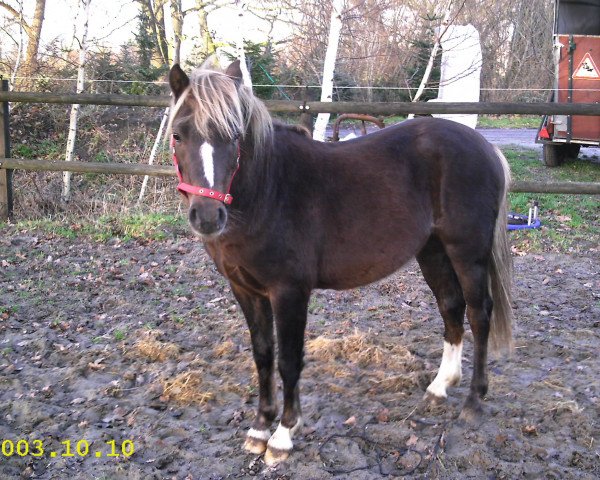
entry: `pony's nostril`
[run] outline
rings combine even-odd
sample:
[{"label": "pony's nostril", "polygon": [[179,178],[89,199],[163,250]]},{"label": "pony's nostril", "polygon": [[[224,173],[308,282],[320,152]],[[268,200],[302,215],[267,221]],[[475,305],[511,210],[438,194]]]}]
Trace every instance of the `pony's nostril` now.
[{"label": "pony's nostril", "polygon": [[189,208],[188,219],[190,224],[195,227],[199,227],[201,223],[201,216],[199,210],[199,209],[194,206],[193,206]]},{"label": "pony's nostril", "polygon": [[221,226],[221,227],[226,223],[227,219],[227,211],[225,207],[224,206],[220,206],[217,213],[218,217],[217,221],[219,226]]}]

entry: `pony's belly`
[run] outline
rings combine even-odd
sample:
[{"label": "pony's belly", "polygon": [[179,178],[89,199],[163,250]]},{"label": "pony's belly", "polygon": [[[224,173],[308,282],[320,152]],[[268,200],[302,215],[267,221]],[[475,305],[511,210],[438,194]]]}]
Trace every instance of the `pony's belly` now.
[{"label": "pony's belly", "polygon": [[322,251],[318,270],[319,288],[346,289],[362,286],[379,280],[393,273],[415,256],[424,246],[431,233],[429,222],[421,222],[420,219],[429,218],[423,214],[418,221],[390,222],[372,222],[366,225],[354,225],[360,234],[351,235],[340,232],[336,235],[331,235],[328,243]]},{"label": "pony's belly", "polygon": [[334,261],[325,265],[319,277],[317,288],[341,290],[354,288],[366,285],[377,281],[392,274],[414,257],[415,252],[411,252],[401,256],[386,256],[374,259],[363,259],[363,261],[355,257],[352,262],[344,262]]}]

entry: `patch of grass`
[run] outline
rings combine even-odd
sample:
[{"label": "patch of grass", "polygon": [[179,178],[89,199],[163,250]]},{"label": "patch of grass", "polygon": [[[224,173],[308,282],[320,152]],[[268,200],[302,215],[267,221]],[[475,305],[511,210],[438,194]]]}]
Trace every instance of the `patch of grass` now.
[{"label": "patch of grass", "polygon": [[479,115],[478,120],[477,127],[482,128],[507,128],[505,129],[514,128],[538,128],[541,122],[541,117],[534,115]]},{"label": "patch of grass", "polygon": [[122,330],[118,329],[117,329],[113,332],[113,336],[116,342],[117,341],[122,341],[124,340],[126,336],[126,332]]},{"label": "patch of grass", "polygon": [[9,347],[6,347],[1,350],[0,351],[0,355],[4,357],[6,357],[10,355],[13,351],[13,349],[11,346],[7,346]]},{"label": "patch of grass", "polygon": [[[600,224],[598,212],[600,212],[600,197],[592,195],[540,194],[534,193],[509,193],[510,210],[525,215],[534,201],[538,201],[542,228],[538,230],[511,231],[511,236],[516,247],[529,251],[556,251],[569,253],[583,251],[600,243]],[[522,180],[590,182],[600,182],[600,165],[585,159],[579,159],[567,162],[559,168],[547,168],[540,161],[540,152],[532,150],[506,149],[504,153],[511,167],[513,179]]]},{"label": "patch of grass", "polygon": [[315,314],[320,311],[322,311],[325,307],[324,303],[320,301],[320,300],[313,296],[310,299],[310,300],[308,308],[308,312],[311,314]]},{"label": "patch of grass", "polygon": [[19,222],[16,225],[19,230],[27,230],[32,231],[39,230],[44,232],[53,234],[59,237],[73,239],[77,237],[77,231],[68,222],[60,220],[50,219],[40,219],[38,220],[27,220]]},{"label": "patch of grass", "polygon": [[43,139],[31,144],[17,143],[12,146],[12,150],[14,157],[19,158],[33,159],[38,158],[55,158],[64,153],[64,146],[62,146],[61,142],[49,139]]},{"label": "patch of grass", "polygon": [[[477,126],[479,128],[495,128],[504,129],[515,128],[538,128],[542,117],[534,115],[479,115]],[[383,118],[386,126],[389,126],[406,120],[406,116],[391,116]],[[350,120],[348,123],[351,124]]]},{"label": "patch of grass", "polygon": [[97,231],[96,235],[104,235],[109,231],[115,236],[121,237],[125,240],[134,238],[139,239],[160,240],[164,239],[168,236],[168,232],[180,228],[185,228],[185,219],[180,216],[156,213],[144,214],[135,214],[116,216],[105,216],[100,218],[95,226]]},{"label": "patch of grass", "polygon": [[[68,218],[40,219],[19,221],[13,226],[19,230],[40,231],[69,239],[74,239],[81,236],[90,237],[97,241],[105,241],[111,238],[119,238],[125,240],[137,239],[156,240],[163,240],[176,232],[187,231],[187,226],[185,218],[177,215],[154,213],[147,214],[137,213],[103,216],[93,220],[83,220],[79,218],[75,221]],[[2,224],[0,227],[6,228],[9,224]]]},{"label": "patch of grass", "polygon": [[4,314],[6,315],[10,315],[15,313],[18,311],[18,307],[16,306],[6,306],[0,305],[0,315]]},{"label": "patch of grass", "polygon": [[401,122],[407,119],[407,117],[405,116],[400,116],[396,115],[398,116],[393,116],[385,117],[384,120],[385,125],[388,126],[396,124]]}]

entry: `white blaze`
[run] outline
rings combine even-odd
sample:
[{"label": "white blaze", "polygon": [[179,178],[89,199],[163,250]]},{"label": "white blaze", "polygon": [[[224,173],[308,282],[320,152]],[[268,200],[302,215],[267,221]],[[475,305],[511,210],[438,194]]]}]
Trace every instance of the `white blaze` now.
[{"label": "white blaze", "polygon": [[463,342],[453,345],[446,341],[444,341],[443,355],[440,367],[438,373],[433,381],[427,388],[427,392],[438,397],[447,397],[446,390],[448,386],[457,385],[460,381],[462,374],[461,361],[462,363],[462,352]]},{"label": "white blaze", "polygon": [[208,143],[206,142],[201,145],[200,150],[200,155],[202,159],[204,172],[205,177],[209,184],[210,188],[214,188],[214,161],[213,156],[214,148]]}]

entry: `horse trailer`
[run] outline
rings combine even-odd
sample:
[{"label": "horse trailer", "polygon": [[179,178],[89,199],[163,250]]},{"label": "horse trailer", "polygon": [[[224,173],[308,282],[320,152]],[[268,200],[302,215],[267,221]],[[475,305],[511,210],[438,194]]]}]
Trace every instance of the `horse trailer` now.
[{"label": "horse trailer", "polygon": [[[550,101],[562,103],[596,103],[600,101],[600,0],[555,0],[553,36],[554,82]],[[577,157],[581,146],[600,146],[600,116],[566,115],[545,115],[537,132],[536,143],[543,143],[543,163],[548,166],[559,166],[568,157]]]}]

